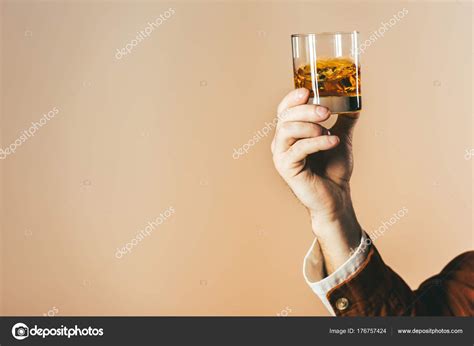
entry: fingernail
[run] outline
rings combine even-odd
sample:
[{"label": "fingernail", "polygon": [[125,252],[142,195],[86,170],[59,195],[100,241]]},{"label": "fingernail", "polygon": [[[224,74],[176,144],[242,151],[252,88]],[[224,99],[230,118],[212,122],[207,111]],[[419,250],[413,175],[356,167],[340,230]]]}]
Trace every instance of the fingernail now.
[{"label": "fingernail", "polygon": [[316,113],[321,116],[323,116],[327,114],[328,113],[328,109],[324,107],[320,106],[319,105],[316,109]]},{"label": "fingernail", "polygon": [[303,88],[299,90],[298,91],[297,97],[300,98],[300,99],[305,97],[307,92],[308,91],[304,88]]},{"label": "fingernail", "polygon": [[328,140],[330,144],[336,144],[338,141],[339,140],[337,136],[330,136],[332,137],[328,137]]}]

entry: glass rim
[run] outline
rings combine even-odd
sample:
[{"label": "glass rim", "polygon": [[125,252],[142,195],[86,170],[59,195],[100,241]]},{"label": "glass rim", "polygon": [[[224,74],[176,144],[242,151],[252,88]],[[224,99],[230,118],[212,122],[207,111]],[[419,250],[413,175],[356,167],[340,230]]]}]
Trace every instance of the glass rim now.
[{"label": "glass rim", "polygon": [[329,32],[313,33],[293,34],[291,35],[292,39],[294,37],[300,37],[319,36],[323,36],[341,34],[339,35],[344,35],[359,34],[359,31],[355,30],[353,31],[341,31]]}]

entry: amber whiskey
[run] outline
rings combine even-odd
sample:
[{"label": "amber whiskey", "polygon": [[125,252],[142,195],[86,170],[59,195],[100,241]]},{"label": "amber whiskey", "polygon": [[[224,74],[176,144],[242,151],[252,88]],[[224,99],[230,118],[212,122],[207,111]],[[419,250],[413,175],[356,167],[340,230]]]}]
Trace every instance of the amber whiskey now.
[{"label": "amber whiskey", "polygon": [[316,64],[295,67],[294,75],[295,87],[298,88],[304,87],[310,90],[310,98],[308,103],[320,104],[327,107],[334,113],[349,113],[361,110],[360,70],[360,69],[351,59],[345,58],[333,58],[329,59],[317,59]]}]

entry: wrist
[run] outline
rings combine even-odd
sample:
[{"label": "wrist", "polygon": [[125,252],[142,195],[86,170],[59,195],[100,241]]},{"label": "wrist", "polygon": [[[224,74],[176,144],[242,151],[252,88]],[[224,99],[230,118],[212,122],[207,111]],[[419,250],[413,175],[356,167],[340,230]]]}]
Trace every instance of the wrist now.
[{"label": "wrist", "polygon": [[316,236],[323,237],[327,234],[336,232],[353,233],[359,233],[360,236],[360,226],[357,219],[352,205],[350,205],[345,208],[333,213],[327,214],[316,213],[311,211],[310,212],[312,229]]},{"label": "wrist", "polygon": [[328,269],[330,273],[347,260],[353,252],[360,244],[362,234],[362,230],[351,204],[351,206],[336,213],[333,213],[329,216],[323,216],[319,213],[311,213],[311,217],[312,229],[320,244],[322,251],[331,264]]},{"label": "wrist", "polygon": [[338,229],[342,227],[347,228],[345,227],[353,228],[358,226],[358,222],[352,205],[342,208],[336,212],[329,213],[325,213],[310,211],[311,223],[313,231],[317,235],[321,235],[334,231],[335,228]]}]

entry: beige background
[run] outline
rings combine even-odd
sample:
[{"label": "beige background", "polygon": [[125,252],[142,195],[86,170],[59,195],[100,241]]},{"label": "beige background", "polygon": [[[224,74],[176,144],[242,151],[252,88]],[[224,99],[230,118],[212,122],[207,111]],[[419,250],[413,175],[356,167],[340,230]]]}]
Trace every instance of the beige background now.
[{"label": "beige background", "polygon": [[[375,241],[385,260],[414,287],[461,252],[472,248],[472,160],[464,159],[465,151],[472,148],[472,4],[468,2],[435,3],[431,2],[220,2],[38,2],[8,1],[1,4],[1,144],[5,148],[44,113],[58,106],[60,113],[4,161],[0,161],[2,246],[1,315],[42,315],[55,307],[61,315],[275,315],[288,308],[291,315],[327,315],[323,306],[306,285],[301,274],[302,260],[313,238],[306,213],[274,171],[269,148],[271,135],[252,147],[248,154],[235,161],[231,152],[245,143],[274,116],[278,101],[292,88],[290,33],[359,29],[363,39],[404,7],[410,12],[362,55],[363,112],[355,136],[356,165],[352,182],[354,203],[361,225],[370,232],[405,206],[410,212]],[[177,212],[121,260],[114,257],[115,251],[171,205]],[[121,60],[115,60],[114,54],[151,21],[172,6],[177,12]]]}]

